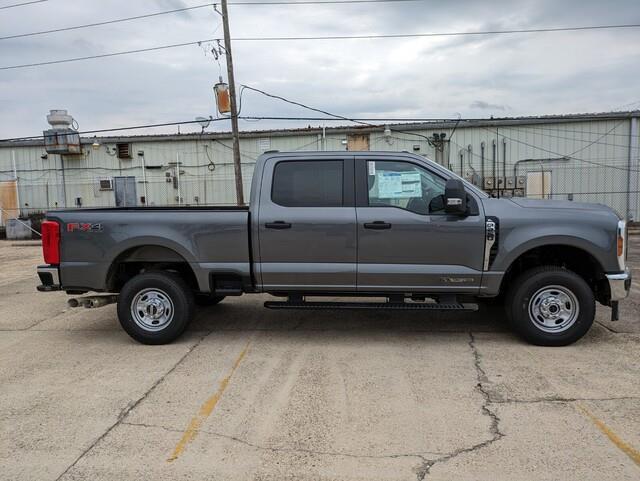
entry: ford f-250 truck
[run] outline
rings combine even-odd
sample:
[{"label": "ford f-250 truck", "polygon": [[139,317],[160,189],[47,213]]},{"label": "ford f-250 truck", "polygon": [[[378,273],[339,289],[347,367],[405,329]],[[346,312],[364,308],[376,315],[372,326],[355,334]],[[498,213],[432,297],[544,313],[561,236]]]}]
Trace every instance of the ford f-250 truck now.
[{"label": "ford f-250 truck", "polygon": [[[438,164],[414,154],[381,152],[277,152],[263,154],[256,163],[249,207],[112,208],[50,211],[42,227],[45,265],[38,267],[41,291],[63,290],[73,296],[93,292],[106,294],[70,299],[70,305],[94,307],[116,302],[120,325],[138,342],[161,345],[177,338],[192,319],[195,303],[216,304],[226,297],[250,293],[266,293],[287,299],[264,302],[267,308],[335,309],[474,310],[483,299],[500,299],[515,331],[530,342],[540,345],[564,346],[582,338],[594,321],[595,301],[612,308],[612,318],[617,320],[618,302],[627,296],[632,281],[626,263],[626,224],[611,208],[595,204],[519,198],[494,199]],[[344,302],[309,300],[325,296],[344,298]]]}]

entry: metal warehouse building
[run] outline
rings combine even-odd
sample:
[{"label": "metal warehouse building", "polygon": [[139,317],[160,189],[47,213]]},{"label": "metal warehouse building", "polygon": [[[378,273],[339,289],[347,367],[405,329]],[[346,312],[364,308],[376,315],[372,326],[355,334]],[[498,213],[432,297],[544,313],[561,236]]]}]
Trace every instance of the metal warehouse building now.
[{"label": "metal warehouse building", "polygon": [[[496,196],[521,196],[603,203],[636,220],[640,218],[639,185],[640,168],[638,119],[640,111],[543,117],[511,118],[347,127],[311,127],[302,129],[251,131],[241,133],[242,170],[246,197],[249,189],[256,158],[265,151],[326,150],[375,150],[416,152],[446,166]],[[0,142],[0,203],[3,224],[9,218],[61,207],[83,207],[124,205],[206,205],[235,203],[234,171],[232,162],[231,135],[227,133],[204,133],[200,134],[156,135],[81,138],[81,153],[70,155],[47,154],[42,140]]]}]

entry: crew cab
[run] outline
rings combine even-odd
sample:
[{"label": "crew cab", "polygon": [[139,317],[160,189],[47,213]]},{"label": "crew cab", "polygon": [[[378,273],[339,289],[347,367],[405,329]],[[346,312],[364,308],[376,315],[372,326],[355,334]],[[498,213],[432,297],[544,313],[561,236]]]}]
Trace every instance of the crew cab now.
[{"label": "crew cab", "polygon": [[[267,308],[330,309],[473,310],[484,300],[502,301],[513,329],[531,343],[554,346],[571,344],[582,337],[593,324],[596,301],[612,308],[612,318],[617,319],[618,302],[627,296],[632,281],[626,263],[626,223],[610,208],[597,204],[518,198],[494,199],[438,164],[408,152],[334,152],[265,153],[256,162],[249,207],[159,207],[58,210],[48,212],[42,230],[45,265],[38,267],[41,291],[65,290],[69,295],[95,294],[70,300],[70,305],[96,307],[116,301],[119,321],[128,334],[141,343],[162,344],[178,338],[194,315],[195,304],[216,304],[228,296],[265,292],[282,299],[264,302]],[[343,301],[310,301],[309,298],[340,297]]]}]

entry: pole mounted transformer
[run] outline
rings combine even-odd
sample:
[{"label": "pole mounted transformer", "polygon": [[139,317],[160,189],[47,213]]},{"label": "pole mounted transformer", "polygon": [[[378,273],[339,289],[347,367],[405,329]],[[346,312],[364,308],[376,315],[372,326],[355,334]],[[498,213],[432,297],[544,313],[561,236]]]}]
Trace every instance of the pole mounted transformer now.
[{"label": "pole mounted transformer", "polygon": [[221,114],[226,115],[230,114],[231,110],[229,90],[228,84],[226,84],[223,80],[221,76],[218,83],[214,85],[214,90],[216,97],[216,103],[218,111]]},{"label": "pole mounted transformer", "polygon": [[238,205],[244,205],[243,185],[242,178],[239,136],[238,117],[234,73],[233,69],[232,52],[227,3],[227,0],[221,0],[221,10],[224,32],[224,47],[226,54],[226,60],[229,83],[229,102],[233,141],[233,159],[235,175],[236,193]]}]

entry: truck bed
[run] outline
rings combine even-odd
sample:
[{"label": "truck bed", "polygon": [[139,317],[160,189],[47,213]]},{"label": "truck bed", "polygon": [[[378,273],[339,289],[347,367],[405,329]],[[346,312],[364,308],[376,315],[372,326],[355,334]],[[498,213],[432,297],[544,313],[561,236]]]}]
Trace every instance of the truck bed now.
[{"label": "truck bed", "polygon": [[61,225],[61,284],[67,289],[79,288],[100,291],[108,290],[109,270],[114,263],[132,255],[140,255],[136,250],[144,246],[144,258],[156,262],[171,261],[177,257],[190,264],[201,290],[208,291],[211,274],[220,273],[237,274],[244,278],[251,278],[249,234],[249,211],[247,207],[134,207],[56,210],[47,213],[47,219],[58,221]]},{"label": "truck bed", "polygon": [[174,210],[183,211],[187,210],[198,211],[249,211],[249,205],[237,206],[199,206],[186,205],[184,206],[148,206],[110,207],[78,208],[71,208],[57,209],[48,211],[48,215],[53,215],[57,213],[66,213],[82,211],[83,212],[111,212],[116,211],[120,212],[129,211],[170,211]]}]

